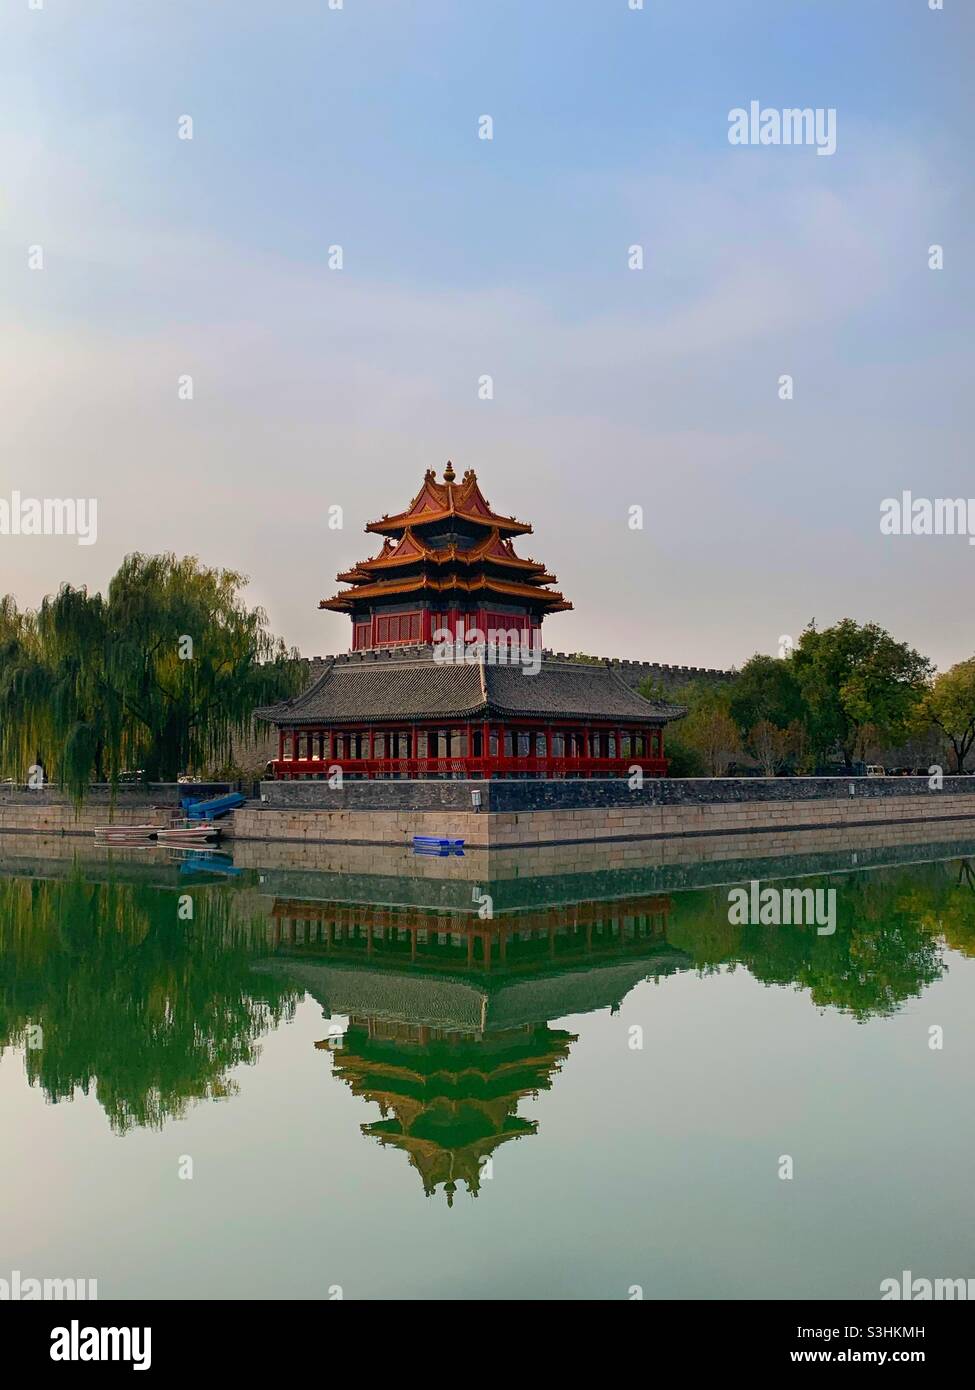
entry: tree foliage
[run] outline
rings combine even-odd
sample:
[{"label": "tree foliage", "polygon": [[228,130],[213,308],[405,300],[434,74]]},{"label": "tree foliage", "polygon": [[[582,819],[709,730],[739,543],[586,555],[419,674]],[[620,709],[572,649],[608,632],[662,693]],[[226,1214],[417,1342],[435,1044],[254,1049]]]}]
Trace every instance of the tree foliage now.
[{"label": "tree foliage", "polygon": [[779,729],[785,729],[802,716],[803,708],[802,696],[792,661],[757,653],[744,664],[730,690],[729,711],[741,730],[749,730],[765,721]]},{"label": "tree foliage", "polygon": [[[860,625],[848,618],[820,632],[813,623],[806,628],[794,650],[782,658],[756,653],[730,683],[691,682],[672,698],[688,707],[689,715],[674,728],[680,759],[696,756],[711,775],[720,775],[743,750],[769,777],[788,770],[808,772],[839,754],[849,769],[867,745],[901,742],[922,724],[936,723],[965,754],[975,741],[975,660],[951,680],[940,676],[929,693],[932,668],[928,660],[872,622]],[[668,752],[676,744],[673,736],[667,739]]]},{"label": "tree foliage", "polygon": [[111,581],[106,596],[66,584],[36,612],[20,612],[9,596],[0,603],[0,767],[5,775],[21,780],[30,764],[39,764],[80,799],[91,779],[116,783],[123,769],[140,769],[148,780],[169,780],[226,755],[233,736],[245,736],[252,726],[254,707],[295,692],[301,680],[301,662],[270,635],[262,608],[248,608],[240,593],[247,580],[236,572],[205,567],[194,557],[129,555]]},{"label": "tree foliage", "polygon": [[875,622],[861,625],[847,618],[831,627],[818,632],[814,623],[805,629],[790,659],[794,669],[805,711],[804,718],[814,746],[823,756],[834,746],[840,747],[846,767],[850,768],[868,727],[875,737],[895,742],[905,737],[932,672],[931,662],[907,645],[898,642]]},{"label": "tree foliage", "polygon": [[969,658],[935,677],[929,689],[924,693],[917,710],[916,725],[921,728],[928,724],[934,725],[947,739],[954,753],[956,771],[962,771],[965,758],[975,742],[975,658]]}]

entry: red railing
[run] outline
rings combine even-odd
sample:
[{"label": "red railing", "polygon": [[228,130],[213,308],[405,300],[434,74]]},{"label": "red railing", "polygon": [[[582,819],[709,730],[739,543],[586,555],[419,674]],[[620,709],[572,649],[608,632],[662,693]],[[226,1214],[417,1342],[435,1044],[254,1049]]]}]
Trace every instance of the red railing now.
[{"label": "red railing", "polygon": [[328,778],[330,768],[340,767],[344,776],[416,778],[446,776],[489,778],[514,774],[527,774],[534,777],[559,778],[575,775],[586,777],[629,776],[632,768],[639,767],[645,776],[655,777],[666,776],[667,759],[635,755],[621,758],[513,757],[373,758],[293,759],[274,760],[271,764],[272,774],[277,780],[310,776]]}]

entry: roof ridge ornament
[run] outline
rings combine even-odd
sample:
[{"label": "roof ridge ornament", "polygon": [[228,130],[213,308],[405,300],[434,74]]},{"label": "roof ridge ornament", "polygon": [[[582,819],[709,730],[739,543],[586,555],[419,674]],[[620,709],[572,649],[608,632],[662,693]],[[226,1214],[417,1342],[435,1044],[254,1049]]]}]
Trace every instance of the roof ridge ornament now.
[{"label": "roof ridge ornament", "polygon": [[448,459],[446,467],[444,470],[443,478],[445,483],[452,484],[455,480],[455,474],[451,460]]}]

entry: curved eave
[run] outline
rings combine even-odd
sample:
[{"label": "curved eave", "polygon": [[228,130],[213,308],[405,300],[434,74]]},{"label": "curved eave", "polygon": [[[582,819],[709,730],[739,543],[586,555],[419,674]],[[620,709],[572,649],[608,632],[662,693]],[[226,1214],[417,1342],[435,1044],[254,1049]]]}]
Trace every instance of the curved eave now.
[{"label": "curved eave", "polygon": [[474,580],[466,580],[457,575],[447,575],[440,581],[424,575],[412,580],[371,583],[320,601],[319,608],[348,612],[352,602],[393,597],[401,598],[413,594],[440,594],[458,591],[472,594],[489,592],[541,604],[550,612],[571,610],[572,606],[560,592],[537,588],[529,584],[510,583],[483,575]]},{"label": "curved eave", "polygon": [[427,562],[440,566],[451,563],[458,563],[468,565],[495,564],[517,569],[541,582],[551,583],[556,581],[556,575],[546,573],[544,564],[520,558],[486,554],[479,548],[469,551],[459,550],[453,546],[441,551],[426,549],[420,554],[380,557],[359,563],[350,570],[336,575],[339,582],[354,583],[368,582],[374,573]]},{"label": "curved eave", "polygon": [[320,714],[304,714],[286,709],[276,713],[274,706],[255,712],[255,717],[280,727],[310,728],[326,726],[357,728],[366,723],[389,725],[442,724],[444,720],[492,719],[507,723],[517,719],[554,724],[573,722],[583,725],[601,725],[611,730],[615,724],[663,727],[683,715],[655,710],[623,715],[595,714],[591,711],[565,709],[555,713],[480,702],[469,706],[429,713],[387,713],[365,712],[333,718]]},{"label": "curved eave", "polygon": [[492,513],[485,515],[465,512],[454,508],[445,508],[440,510],[417,513],[406,512],[369,523],[364,528],[367,533],[398,536],[409,527],[415,530],[431,524],[454,519],[462,520],[481,527],[496,527],[498,531],[511,535],[533,533],[533,527],[529,524],[520,522],[513,518],[503,518]]}]

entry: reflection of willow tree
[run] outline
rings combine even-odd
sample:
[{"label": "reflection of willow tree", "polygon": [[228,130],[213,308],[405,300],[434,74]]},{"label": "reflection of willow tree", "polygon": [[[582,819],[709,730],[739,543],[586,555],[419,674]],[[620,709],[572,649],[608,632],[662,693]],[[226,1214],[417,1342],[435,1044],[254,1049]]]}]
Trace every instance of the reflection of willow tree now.
[{"label": "reflection of willow tree", "polygon": [[[59,882],[0,879],[0,1046],[24,1046],[28,1078],[56,1102],[93,1089],[118,1134],[139,1126],[160,1128],[165,1120],[183,1114],[189,1102],[234,1094],[228,1070],[256,1059],[258,1038],[295,1010],[296,992],[251,971],[246,935],[235,922],[229,890],[211,889],[194,897],[194,921],[177,920],[177,895],[138,885],[86,883],[80,878]],[[35,1025],[41,1025],[41,1046],[28,1046]]]},{"label": "reflection of willow tree", "polygon": [[[807,991],[816,1006],[834,1008],[860,1019],[893,1013],[904,1000],[917,996],[944,972],[936,913],[930,913],[931,894],[941,886],[936,876],[914,867],[906,872],[838,875],[762,883],[762,887],[836,889],[836,929],[833,935],[819,935],[815,926],[737,926],[729,923],[727,890],[674,895],[668,940],[691,955],[699,969],[712,970],[721,965],[742,964],[761,983],[787,985]],[[943,869],[938,864],[924,869]]]}]

